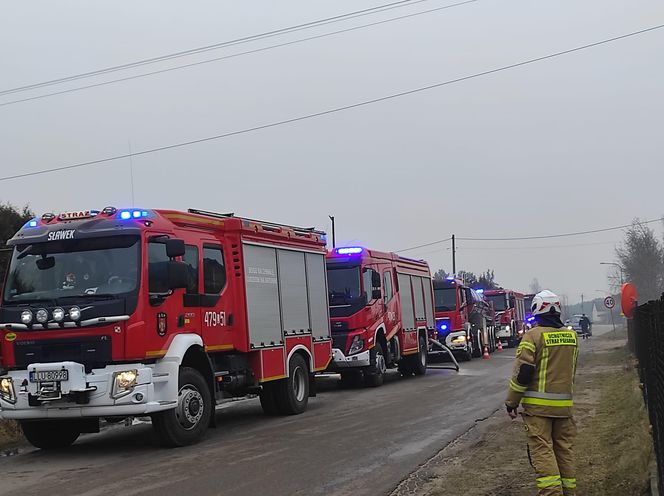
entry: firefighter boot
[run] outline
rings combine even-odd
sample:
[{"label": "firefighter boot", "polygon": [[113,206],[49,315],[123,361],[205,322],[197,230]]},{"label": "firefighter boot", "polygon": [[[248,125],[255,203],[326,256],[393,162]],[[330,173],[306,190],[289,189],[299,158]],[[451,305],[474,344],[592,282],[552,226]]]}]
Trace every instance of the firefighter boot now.
[{"label": "firefighter boot", "polygon": [[561,477],[563,492],[564,496],[574,496],[576,492],[575,463],[573,452],[573,446],[576,436],[576,426],[573,418],[557,418],[553,420],[553,428],[552,433],[553,447]]},{"label": "firefighter boot", "polygon": [[535,469],[537,476],[537,480],[538,496],[563,496],[562,482],[560,473],[556,459],[552,437],[553,431],[553,424],[554,418],[523,415],[524,423],[527,435],[529,452],[532,464]]}]

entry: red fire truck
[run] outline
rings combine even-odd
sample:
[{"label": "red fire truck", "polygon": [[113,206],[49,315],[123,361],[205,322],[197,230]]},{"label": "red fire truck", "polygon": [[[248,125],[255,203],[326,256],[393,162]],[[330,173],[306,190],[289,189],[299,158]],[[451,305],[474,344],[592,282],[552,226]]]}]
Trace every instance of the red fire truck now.
[{"label": "red fire truck", "polygon": [[333,347],[333,358],[328,370],[341,373],[343,383],[350,385],[358,383],[363,378],[365,384],[376,387],[382,385],[386,369],[396,367],[404,375],[425,375],[427,366],[428,332],[434,328],[433,302],[430,272],[426,262],[408,259],[392,253],[386,253],[361,247],[344,247],[335,249],[327,254],[327,272]]},{"label": "red fire truck", "polygon": [[164,444],[178,446],[196,442],[215,421],[214,404],[226,399],[257,393],[266,414],[299,414],[307,408],[308,397],[315,394],[313,373],[325,370],[332,356],[326,284],[324,234],[318,231],[202,211],[147,210],[106,208],[101,210],[46,215],[28,222],[8,243],[13,251],[0,309],[0,414],[5,419],[18,419],[29,442],[40,448],[59,448],[73,443],[82,432],[98,432],[100,418],[148,416]]},{"label": "red fire truck", "polygon": [[494,330],[494,317],[491,307],[484,298],[481,291],[474,290],[466,285],[461,280],[450,277],[445,280],[433,282],[435,307],[436,327],[433,338],[445,344],[456,355],[463,360],[467,361],[475,357],[481,357],[485,346],[491,352],[495,350],[496,338]]},{"label": "red fire truck", "polygon": [[488,290],[484,292],[485,297],[493,306],[495,313],[495,317],[496,337],[508,347],[516,346],[525,331],[525,318],[524,295],[514,290],[502,289]]}]

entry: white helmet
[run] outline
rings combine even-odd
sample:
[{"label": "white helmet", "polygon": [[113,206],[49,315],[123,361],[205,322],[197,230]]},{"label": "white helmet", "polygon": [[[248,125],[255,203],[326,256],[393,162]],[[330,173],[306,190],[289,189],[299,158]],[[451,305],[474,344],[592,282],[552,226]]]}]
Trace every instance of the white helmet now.
[{"label": "white helmet", "polygon": [[549,313],[554,313],[561,314],[561,305],[559,297],[549,290],[543,290],[535,295],[532,302],[531,309],[533,315],[539,315]]}]

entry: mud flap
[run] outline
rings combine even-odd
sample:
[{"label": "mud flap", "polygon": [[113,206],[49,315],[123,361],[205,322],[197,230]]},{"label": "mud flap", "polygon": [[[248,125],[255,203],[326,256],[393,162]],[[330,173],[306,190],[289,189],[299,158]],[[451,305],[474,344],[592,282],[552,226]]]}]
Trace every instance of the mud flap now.
[{"label": "mud flap", "polygon": [[316,397],[317,395],[317,385],[315,377],[315,374],[309,374],[309,397]]}]

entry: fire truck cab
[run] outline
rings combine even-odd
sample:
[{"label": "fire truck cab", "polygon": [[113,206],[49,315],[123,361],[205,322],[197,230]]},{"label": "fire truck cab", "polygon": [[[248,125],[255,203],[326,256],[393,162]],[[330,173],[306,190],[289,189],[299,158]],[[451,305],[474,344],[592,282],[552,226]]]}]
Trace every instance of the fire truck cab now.
[{"label": "fire truck cab", "polygon": [[481,357],[485,345],[491,353],[495,349],[496,339],[494,331],[493,316],[490,305],[486,302],[481,292],[468,287],[460,280],[450,276],[447,280],[433,282],[435,307],[436,327],[433,338],[445,344],[456,355],[463,360],[467,361],[475,357]]},{"label": "fire truck cab", "polygon": [[326,286],[324,234],[318,231],[196,210],[187,211],[104,208],[100,210],[47,215],[31,220],[7,243],[14,248],[0,305],[0,417],[19,420],[27,439],[38,448],[61,448],[74,442],[81,432],[98,432],[100,418],[151,416],[153,425],[165,445],[180,446],[198,441],[215,419],[215,403],[253,393],[258,394],[266,414],[299,414],[306,409],[309,395],[314,395],[313,374],[326,368],[332,356]]},{"label": "fire truck cab", "polygon": [[363,379],[365,384],[373,387],[382,385],[387,368],[397,367],[403,375],[422,375],[426,373],[428,348],[427,341],[428,331],[434,328],[433,300],[429,268],[426,262],[408,259],[397,255],[359,247],[345,247],[332,250],[327,256],[327,275],[333,347],[333,358],[328,370],[341,373],[342,383],[353,385]]},{"label": "fire truck cab", "polygon": [[524,294],[515,291],[501,288],[502,289],[489,290],[485,291],[485,297],[493,306],[495,313],[496,336],[508,347],[512,347],[517,345],[525,331],[525,319]]}]

